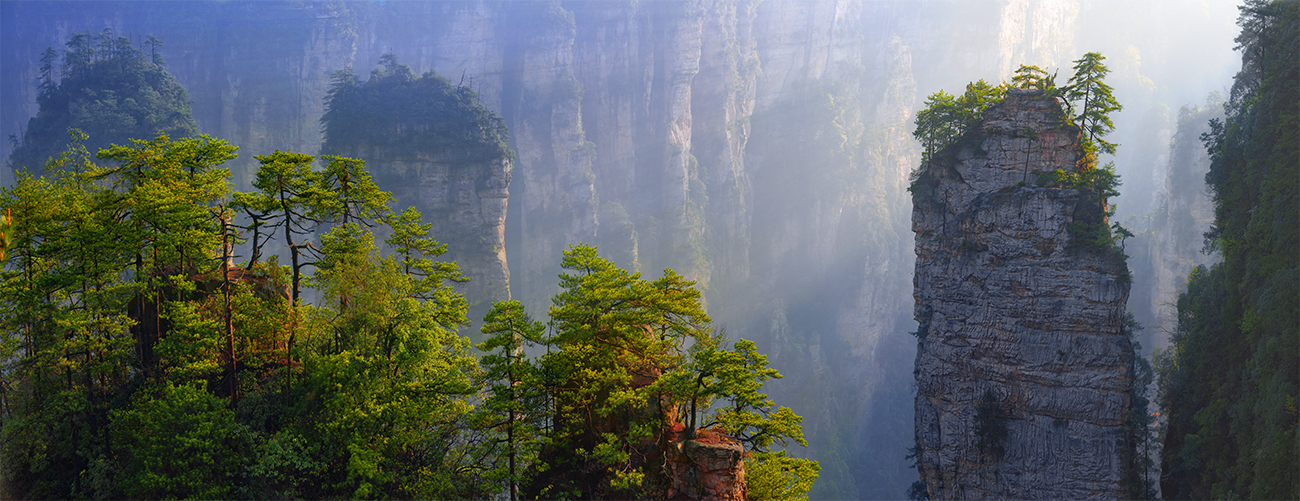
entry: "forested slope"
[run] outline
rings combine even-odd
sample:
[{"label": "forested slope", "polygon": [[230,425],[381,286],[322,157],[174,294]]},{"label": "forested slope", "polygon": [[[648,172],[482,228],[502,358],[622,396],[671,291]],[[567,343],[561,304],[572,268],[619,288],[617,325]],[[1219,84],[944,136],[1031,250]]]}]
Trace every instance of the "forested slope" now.
[{"label": "forested slope", "polygon": [[[574,246],[564,253],[549,331],[513,301],[495,303],[486,320],[482,360],[458,331],[467,327],[467,300],[452,285],[468,281],[415,209],[393,211],[391,194],[379,189],[361,159],[278,150],[259,156],[251,191],[234,191],[227,164],[238,148],[211,137],[138,139],[131,119],[97,100],[92,122],[77,122],[58,112],[68,96],[151,95],[147,77],[162,70],[119,39],[103,60],[48,82],[54,106],[32,121],[43,128],[88,123],[96,136],[68,127],[70,143],[40,169],[20,170],[16,183],[0,193],[0,447],[0,499],[319,498],[483,499],[520,491],[549,499],[654,498],[715,493],[788,499],[805,496],[818,474],[817,462],[786,456],[786,444],[804,444],[800,417],[761,393],[765,381],[782,377],[748,340],[730,344],[712,327],[694,283],[669,269],[653,282],[617,267],[589,245]],[[421,102],[457,106],[460,120],[422,135],[446,148],[487,136],[487,158],[509,159],[504,124],[481,106],[473,92],[431,72],[417,81],[407,68],[397,79],[430,85],[456,98]],[[345,100],[343,94],[356,90],[343,72],[331,112],[381,104]],[[74,35],[64,66],[77,67],[85,35]],[[726,469],[705,471],[697,459],[721,452]],[[87,142],[119,142],[92,155]]]},{"label": "forested slope", "polygon": [[1264,499],[1294,499],[1300,497],[1300,464],[1297,460],[1297,390],[1300,385],[1300,319],[1300,214],[1300,151],[1297,147],[1300,114],[1300,2],[1250,0],[1241,8],[1239,45],[1244,63],[1225,108],[1226,119],[1211,121],[1211,131],[1203,137],[1213,161],[1206,179],[1214,194],[1215,222],[1206,243],[1221,252],[1224,260],[1211,268],[1197,267],[1177,303],[1179,322],[1172,349],[1158,359],[1161,376],[1160,402],[1168,421],[1163,454],[1162,492],[1167,498],[1194,499],[1241,497]]},{"label": "forested slope", "polygon": [[[485,499],[526,486],[526,493],[548,499],[666,498],[677,492],[701,494],[694,480],[711,475],[729,493],[753,492],[781,499],[805,497],[818,471],[817,462],[787,457],[786,444],[805,444],[798,415],[762,394],[764,381],[781,377],[748,340],[726,345],[705,314],[695,284],[670,270],[654,281],[621,269],[584,244],[565,252],[549,328],[530,319],[519,302],[499,302],[487,316],[481,363],[458,330],[466,324],[467,302],[451,285],[464,279],[455,263],[437,260],[446,248],[430,238],[417,210],[394,213],[359,160],[327,156],[318,168],[310,155],[281,151],[261,156],[253,192],[232,192],[225,164],[236,149],[209,136],[173,141],[164,136],[102,150],[94,160],[78,142],[48,165],[44,178],[22,174],[15,187],[0,189],[0,208],[13,215],[1,229],[6,237],[0,286],[0,496],[7,499],[318,498]],[[726,471],[705,470],[692,455],[726,453]],[[287,248],[289,265],[267,250],[272,240]],[[369,230],[384,226],[390,237],[380,245]],[[543,356],[524,356],[524,344],[534,345]]]},{"label": "forested slope", "polygon": [[77,128],[89,136],[85,145],[92,152],[112,144],[124,144],[131,138],[150,138],[162,132],[178,138],[197,135],[197,127],[191,113],[188,93],[168,72],[160,52],[162,41],[152,36],[148,37],[148,56],[127,37],[115,36],[110,28],[100,33],[74,33],[70,35],[61,59],[54,48],[48,48],[42,53],[37,100],[40,113],[29,120],[25,131],[8,138],[15,149],[8,160],[10,168],[40,171],[50,157],[56,155],[69,143],[68,128]]}]

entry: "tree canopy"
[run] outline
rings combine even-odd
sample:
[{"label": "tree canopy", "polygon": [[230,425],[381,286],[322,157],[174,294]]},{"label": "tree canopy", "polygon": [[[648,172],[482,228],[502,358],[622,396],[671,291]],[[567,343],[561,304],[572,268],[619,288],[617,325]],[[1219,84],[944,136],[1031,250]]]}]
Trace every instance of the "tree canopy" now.
[{"label": "tree canopy", "polygon": [[1064,90],[1064,95],[1070,103],[1077,103],[1077,113],[1073,118],[1075,122],[1083,131],[1083,146],[1085,154],[1092,155],[1099,153],[1114,154],[1117,145],[1102,139],[1115,128],[1110,113],[1122,110],[1121,106],[1113,95],[1113,88],[1104,82],[1104,78],[1110,71],[1102,62],[1106,58],[1095,52],[1090,52],[1074,62],[1074,73]]},{"label": "tree canopy", "polygon": [[[783,449],[789,440],[805,446],[798,417],[788,408],[774,406],[761,391],[764,380],[781,377],[754,348],[753,342],[740,340],[730,350],[721,346],[726,337],[713,332],[694,284],[667,268],[658,280],[646,280],[599,256],[595,248],[581,243],[566,250],[562,261],[561,288],[549,312],[553,334],[542,341],[549,351],[537,360],[536,370],[549,398],[547,434],[522,492],[529,497],[586,499],[590,498],[664,496],[670,480],[665,477],[666,466],[678,452],[675,443],[690,439],[707,427],[740,441],[751,454],[746,480],[751,485],[786,485],[784,493],[804,497],[818,473],[816,462],[787,457]],[[783,468],[766,468],[779,463]]]},{"label": "tree canopy", "polygon": [[[397,222],[409,245],[436,254],[437,244],[421,233],[418,214],[389,219],[382,194],[372,191],[361,163],[333,157],[322,171],[311,167],[312,157],[284,151],[265,156],[256,194],[231,193],[224,163],[236,149],[212,137],[172,140],[166,136],[101,150],[95,161],[74,133],[72,149],[48,164],[45,178],[23,173],[15,186],[0,190],[0,206],[16,214],[0,287],[4,412],[0,420],[0,472],[14,495],[30,497],[474,497],[478,486],[446,484],[461,466],[439,459],[472,447],[447,437],[465,433],[478,369],[467,340],[455,332],[465,322],[464,305],[451,288],[455,264],[431,265],[423,253],[383,257],[364,225]],[[277,255],[236,266],[237,253],[251,249],[234,234],[236,207],[245,209],[245,229],[281,226],[286,249],[311,247],[311,266],[281,268]],[[313,290],[313,302],[298,298],[298,286]]]},{"label": "tree canopy", "polygon": [[914,137],[921,141],[923,146],[923,164],[927,164],[936,152],[952,144],[978,123],[985,109],[1000,102],[1005,94],[1006,85],[993,86],[982,80],[968,84],[962,96],[953,97],[942,90],[929,96],[925,103],[925,108],[918,112],[915,122],[917,126],[913,133]]},{"label": "tree canopy", "polygon": [[469,87],[454,84],[446,78],[433,72],[417,75],[407,65],[399,63],[395,55],[386,54],[364,83],[350,68],[336,72],[326,98],[327,111],[321,118],[325,136],[323,154],[361,155],[366,151],[380,148],[388,152],[404,152],[411,156],[436,154],[463,161],[475,161],[515,156],[509,145],[509,134],[503,119],[478,102],[478,94]]},{"label": "tree canopy", "polygon": [[1300,155],[1300,51],[1300,4],[1289,1],[1249,0],[1240,8],[1238,46],[1242,53],[1242,69],[1235,79],[1223,120],[1211,119],[1210,132],[1202,136],[1212,161],[1205,179],[1213,195],[1216,219],[1206,237],[1207,249],[1221,252],[1222,263],[1193,270],[1177,303],[1178,323],[1171,349],[1157,355],[1160,407],[1164,410],[1167,429],[1163,442],[1161,491],[1167,496],[1181,498],[1242,498],[1271,499],[1300,498],[1300,455],[1298,442],[1300,383],[1300,255],[1300,173],[1295,164]]},{"label": "tree canopy", "polygon": [[963,95],[955,97],[941,90],[927,97],[923,109],[917,112],[913,134],[922,144],[923,150],[922,166],[927,165],[934,154],[956,143],[968,134],[975,133],[974,127],[979,121],[984,110],[1002,101],[1009,86],[1040,90],[1048,98],[1062,98],[1073,114],[1067,118],[1084,131],[1080,146],[1084,154],[1086,168],[1095,167],[1097,153],[1113,154],[1117,145],[1105,141],[1104,137],[1115,128],[1109,114],[1123,109],[1113,96],[1113,88],[1103,80],[1109,71],[1102,62],[1106,57],[1090,51],[1075,61],[1074,73],[1064,87],[1056,87],[1057,72],[1050,73],[1037,66],[1021,65],[1013,74],[1010,85],[1005,82],[998,86],[993,86],[982,80],[968,84]]},{"label": "tree canopy", "polygon": [[[663,496],[674,443],[705,432],[744,444],[752,490],[783,498],[805,497],[818,471],[816,463],[785,454],[789,442],[804,444],[798,416],[761,393],[764,380],[781,377],[748,340],[724,349],[725,336],[713,332],[694,284],[669,269],[654,281],[618,268],[586,244],[563,254],[563,275],[546,324],[531,319],[517,301],[497,303],[485,319],[481,358],[458,330],[466,325],[466,302],[451,286],[463,279],[455,263],[436,260],[446,248],[431,238],[417,210],[394,214],[359,160],[279,151],[258,157],[262,164],[251,193],[232,192],[224,162],[235,157],[235,147],[208,136],[175,140],[163,135],[89,153],[74,130],[71,148],[49,163],[43,177],[24,172],[13,187],[0,189],[0,209],[14,213],[0,284],[0,463],[7,498],[471,498]],[[391,235],[381,249],[369,228],[383,225]]]},{"label": "tree canopy", "polygon": [[161,133],[175,138],[192,137],[198,133],[191,111],[187,92],[168,72],[157,50],[163,43],[155,37],[149,36],[150,58],[134,46],[129,38],[115,35],[110,27],[99,34],[71,33],[60,61],[59,52],[50,47],[44,52],[41,61],[37,100],[40,113],[29,120],[22,137],[10,136],[14,149],[8,160],[8,166],[16,171],[24,169],[39,171],[45,166],[47,160],[65,149],[69,143],[68,128],[77,128],[89,136],[83,143],[92,152],[112,144],[127,144],[130,139],[150,139]]}]

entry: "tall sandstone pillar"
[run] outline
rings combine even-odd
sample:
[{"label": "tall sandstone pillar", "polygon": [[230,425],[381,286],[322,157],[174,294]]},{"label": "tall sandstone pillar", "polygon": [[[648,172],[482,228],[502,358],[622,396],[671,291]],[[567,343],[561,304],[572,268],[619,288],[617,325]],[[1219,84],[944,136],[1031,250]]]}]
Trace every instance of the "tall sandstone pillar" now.
[{"label": "tall sandstone pillar", "polygon": [[1069,230],[1081,197],[1078,190],[1035,186],[1039,174],[1059,169],[1074,173],[1079,153],[1079,128],[1061,124],[1061,102],[1038,91],[1012,89],[1003,102],[987,110],[974,137],[934,155],[913,187],[916,262],[914,292],[919,344],[914,373],[916,378],[915,423],[919,469],[932,499],[1072,499],[1121,497],[1126,418],[1130,414],[1133,349],[1122,328],[1129,289],[1126,266],[1121,259],[1069,247]]}]

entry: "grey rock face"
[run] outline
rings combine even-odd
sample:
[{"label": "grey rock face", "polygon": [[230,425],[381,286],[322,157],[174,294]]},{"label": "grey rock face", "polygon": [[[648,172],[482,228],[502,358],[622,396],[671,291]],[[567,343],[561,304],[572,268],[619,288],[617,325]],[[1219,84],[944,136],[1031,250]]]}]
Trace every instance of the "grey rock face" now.
[{"label": "grey rock face", "polygon": [[[1078,0],[1015,0],[991,6],[980,2],[837,0],[706,0],[562,2],[443,1],[433,2],[81,2],[2,2],[0,58],[0,136],[16,132],[33,112],[41,49],[61,46],[65,33],[114,26],[117,33],[157,34],[173,73],[189,89],[200,130],[240,145],[242,158],[232,165],[244,186],[257,165],[252,156],[283,148],[315,154],[323,141],[318,121],[331,72],[349,65],[362,76],[390,51],[420,74],[431,69],[479,92],[481,102],[508,121],[516,153],[504,234],[510,263],[510,295],[542,317],[556,289],[561,250],[578,241],[598,244],[602,255],[652,278],[667,266],[700,283],[712,318],[734,336],[754,340],[786,378],[769,384],[773,400],[801,414],[810,446],[791,453],[822,461],[814,499],[886,499],[900,496],[912,479],[900,452],[910,445],[907,362],[913,357],[910,281],[913,260],[906,176],[920,160],[912,135],[915,108],[929,92],[962,84],[972,75],[992,80],[1006,78],[1019,62],[1067,68],[1080,9]],[[366,165],[406,177],[382,185],[404,204],[445,199],[441,187],[419,196],[416,188],[438,159],[391,162],[374,157]],[[471,289],[491,280],[460,254]],[[463,240],[435,227],[432,234],[457,254]]]},{"label": "grey rock face", "polygon": [[456,262],[470,281],[456,285],[457,290],[465,295],[470,304],[471,312],[481,315],[493,302],[510,299],[509,277],[504,244],[504,222],[506,215],[508,188],[512,175],[511,160],[501,157],[478,161],[450,160],[437,154],[395,155],[381,147],[342,152],[347,156],[363,159],[378,184],[389,189],[393,196],[395,209],[399,212],[410,206],[419,210],[425,223],[431,224],[430,235],[447,246],[447,252],[440,260]]},{"label": "grey rock face", "polygon": [[[985,112],[979,140],[937,153],[914,189],[913,231],[916,235],[915,302],[920,336],[915,372],[917,387],[915,423],[919,466],[932,498],[1032,498],[1055,499],[1112,498],[1121,496],[1123,426],[1131,406],[1132,345],[1121,329],[1129,290],[1124,265],[1105,257],[1067,249],[1068,231],[1080,194],[1075,190],[1034,186],[1039,173],[1059,169],[1074,172],[1079,131],[1072,126],[1057,127],[1058,101],[1035,91],[1011,91],[1004,102]],[[989,399],[999,412],[985,412],[994,418],[980,418],[981,399]],[[998,427],[1005,430],[1005,440],[980,447]]]}]

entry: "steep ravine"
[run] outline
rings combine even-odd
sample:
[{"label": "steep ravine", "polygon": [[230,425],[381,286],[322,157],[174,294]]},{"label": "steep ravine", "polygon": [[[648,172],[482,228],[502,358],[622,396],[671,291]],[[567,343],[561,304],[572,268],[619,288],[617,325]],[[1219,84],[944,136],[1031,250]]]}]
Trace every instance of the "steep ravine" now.
[{"label": "steep ravine", "polygon": [[[1004,101],[986,111],[973,138],[940,152],[914,185],[913,230],[916,234],[915,311],[919,326],[915,374],[917,387],[915,420],[919,467],[932,499],[998,498],[1075,499],[1120,497],[1125,424],[1130,408],[1133,348],[1122,329],[1129,286],[1124,262],[1083,249],[1070,248],[1068,225],[1073,221],[1081,192],[1075,189],[1038,187],[1033,183],[1041,172],[1076,170],[1079,131],[1073,126],[1057,126],[1061,103],[1036,91],[1011,90]],[[1025,130],[1036,132],[1033,143]]]},{"label": "steep ravine", "polygon": [[1146,336],[1151,342],[1142,342],[1147,349],[1166,349],[1169,345],[1169,334],[1176,330],[1178,321],[1176,307],[1178,295],[1184,291],[1189,273],[1198,265],[1208,266],[1222,259],[1219,253],[1203,253],[1205,233],[1211,230],[1214,217],[1213,202],[1204,180],[1211,161],[1201,139],[1202,134],[1209,132],[1209,119],[1222,117],[1221,103],[1212,103],[1206,108],[1183,107],[1179,113],[1176,132],[1169,143],[1168,156],[1164,185],[1154,201],[1155,208],[1150,215],[1150,230],[1139,235],[1130,254],[1149,263],[1151,278],[1144,285],[1148,287],[1145,294],[1146,304],[1134,304],[1132,310],[1145,316]]}]

